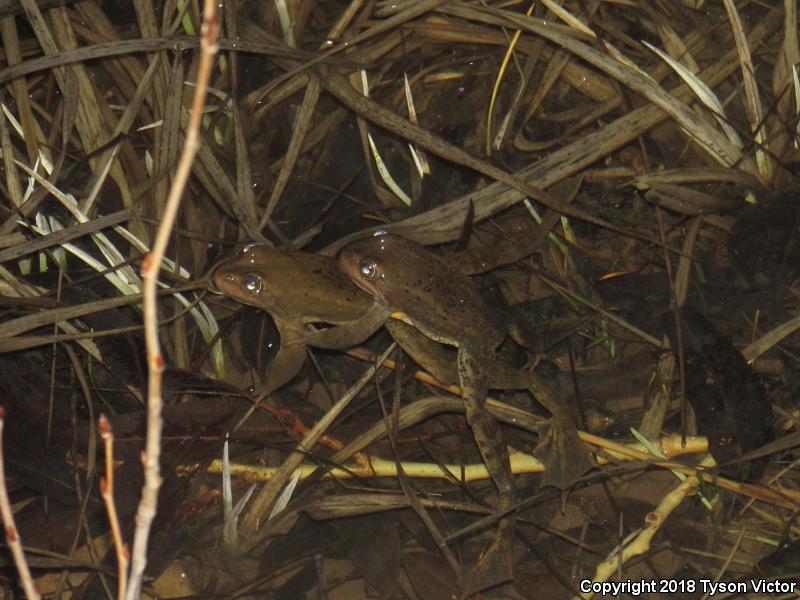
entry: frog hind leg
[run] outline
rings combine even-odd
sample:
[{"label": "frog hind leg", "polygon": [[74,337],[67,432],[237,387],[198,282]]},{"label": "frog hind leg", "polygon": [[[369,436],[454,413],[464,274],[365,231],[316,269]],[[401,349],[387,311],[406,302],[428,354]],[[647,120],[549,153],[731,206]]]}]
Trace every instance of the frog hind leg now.
[{"label": "frog hind leg", "polygon": [[[491,349],[485,350],[460,348],[458,354],[458,373],[467,419],[488,470],[499,491],[499,510],[505,510],[513,506],[515,499],[515,487],[506,445],[499,425],[485,407],[489,384],[489,373],[492,369],[494,354]],[[504,517],[499,521],[496,535],[492,543],[477,562],[465,575],[462,585],[462,595],[465,597],[512,579],[514,517],[513,513]]]},{"label": "frog hind leg", "polygon": [[557,399],[557,395],[548,384],[533,376],[529,390],[534,396],[551,414],[552,418],[549,430],[544,440],[534,452],[545,466],[541,486],[554,486],[562,490],[578,479],[594,466],[587,448],[579,438],[575,423],[567,407]]}]

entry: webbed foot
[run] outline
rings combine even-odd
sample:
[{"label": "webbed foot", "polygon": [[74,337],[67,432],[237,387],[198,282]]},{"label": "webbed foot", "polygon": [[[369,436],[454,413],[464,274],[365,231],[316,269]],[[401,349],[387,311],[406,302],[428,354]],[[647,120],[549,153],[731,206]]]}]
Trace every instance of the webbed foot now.
[{"label": "webbed foot", "polygon": [[550,426],[546,436],[533,453],[545,466],[541,486],[553,486],[562,489],[568,486],[592,468],[594,464],[587,447],[579,438],[577,428],[568,408],[558,400],[555,393],[549,385],[534,376],[536,383],[529,388],[536,398],[552,415]]},{"label": "webbed foot", "polygon": [[578,437],[576,428],[568,414],[566,419],[553,417],[545,438],[534,451],[534,455],[544,464],[545,468],[541,482],[542,486],[554,486],[560,489],[564,489],[581,477],[594,466],[587,448]]}]

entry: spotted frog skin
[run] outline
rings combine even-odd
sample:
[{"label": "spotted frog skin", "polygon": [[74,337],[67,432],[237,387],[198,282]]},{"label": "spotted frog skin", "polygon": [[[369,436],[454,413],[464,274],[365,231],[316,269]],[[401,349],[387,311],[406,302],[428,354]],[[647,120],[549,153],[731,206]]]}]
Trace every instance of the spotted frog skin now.
[{"label": "spotted frog skin", "polygon": [[[515,497],[515,487],[507,450],[502,431],[485,406],[496,347],[506,337],[489,316],[491,312],[469,279],[438,256],[404,238],[394,235],[384,234],[356,241],[344,247],[339,256],[339,266],[356,284],[374,297],[376,306],[381,306],[394,317],[414,327],[432,340],[457,347],[457,371],[468,422],[490,474],[498,489],[501,509],[512,507]],[[484,556],[500,564],[476,571],[509,573],[510,547],[513,532],[513,517],[501,520],[496,541]]]},{"label": "spotted frog skin", "polygon": [[[586,448],[579,440],[572,416],[553,388],[532,372],[512,368],[494,360],[494,349],[506,334],[469,280],[455,266],[439,256],[400,236],[386,234],[356,241],[343,248],[339,256],[339,267],[361,287],[374,296],[377,304],[386,306],[394,313],[387,326],[395,339],[412,358],[441,381],[452,382],[459,380],[464,388],[465,365],[459,362],[458,369],[436,341],[459,347],[459,361],[479,361],[481,373],[477,383],[482,386],[488,370],[490,389],[526,389],[553,414],[553,423],[549,434],[537,454],[546,466],[542,484],[564,488],[593,467]],[[421,339],[417,330],[427,337]]]}]

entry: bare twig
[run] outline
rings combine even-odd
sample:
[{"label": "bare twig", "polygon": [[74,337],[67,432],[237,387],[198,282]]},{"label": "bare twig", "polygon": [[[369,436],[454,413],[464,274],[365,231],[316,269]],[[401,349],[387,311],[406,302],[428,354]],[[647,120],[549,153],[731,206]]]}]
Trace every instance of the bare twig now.
[{"label": "bare twig", "polygon": [[6,538],[19,573],[23,589],[28,599],[37,599],[41,597],[33,581],[14,521],[11,507],[9,501],[5,480],[4,464],[2,448],[2,435],[4,423],[5,409],[0,406],[0,510],[5,528]]},{"label": "bare twig", "polygon": [[148,365],[148,409],[146,445],[143,457],[145,477],[141,500],[136,515],[136,532],[134,537],[129,585],[125,600],[136,600],[140,596],[142,576],[146,562],[146,551],[150,528],[156,513],[157,494],[161,483],[159,464],[162,421],[161,411],[162,407],[161,388],[164,360],[159,345],[156,302],[157,277],[195,155],[199,146],[199,131],[203,108],[214,57],[218,50],[219,24],[214,0],[205,0],[200,62],[190,118],[187,128],[184,149],[177,167],[174,179],[152,250],[144,259],[142,267],[145,335]]},{"label": "bare twig", "polygon": [[106,475],[100,482],[100,490],[107,511],[113,537],[118,564],[118,598],[124,598],[127,585],[127,572],[130,556],[129,550],[123,542],[114,500],[113,472],[114,468],[113,459],[113,431],[109,422],[105,415],[101,414],[99,421],[99,431],[104,443],[105,451]]},{"label": "bare twig", "polygon": [[[667,494],[658,506],[646,516],[644,526],[637,536],[617,554],[616,553],[598,565],[594,574],[591,579],[594,585],[607,581],[617,570],[620,564],[623,564],[632,558],[643,554],[649,550],[651,541],[673,511],[680,506],[686,498],[697,493],[699,482],[696,476],[690,476],[671,492]],[[710,467],[715,464],[713,459],[709,454],[700,464],[704,467]],[[594,592],[584,592],[573,600],[586,600],[593,597]]]}]

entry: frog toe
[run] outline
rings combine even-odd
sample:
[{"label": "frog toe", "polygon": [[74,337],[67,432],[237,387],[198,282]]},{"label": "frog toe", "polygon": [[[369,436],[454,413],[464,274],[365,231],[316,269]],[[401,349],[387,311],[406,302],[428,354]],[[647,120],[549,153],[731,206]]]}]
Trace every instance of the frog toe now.
[{"label": "frog toe", "polygon": [[549,486],[554,486],[560,489],[564,489],[576,481],[594,466],[588,448],[577,438],[577,432],[574,427],[565,427],[552,423],[545,438],[534,453],[543,464],[545,468],[541,483],[542,487]]}]

